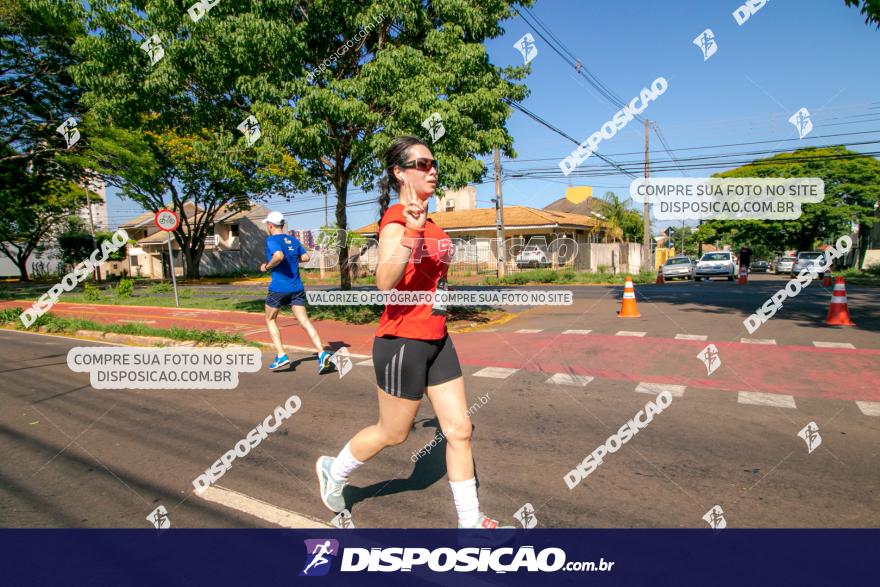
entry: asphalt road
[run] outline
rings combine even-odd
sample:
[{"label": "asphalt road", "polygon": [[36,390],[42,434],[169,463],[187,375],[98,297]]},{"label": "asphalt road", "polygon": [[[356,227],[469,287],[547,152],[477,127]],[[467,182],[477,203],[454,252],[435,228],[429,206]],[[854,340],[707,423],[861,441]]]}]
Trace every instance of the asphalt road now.
[{"label": "asphalt road", "polygon": [[[625,320],[614,315],[620,288],[580,288],[572,308],[534,308],[496,329],[453,336],[462,361],[469,400],[480,406],[473,412],[475,454],[483,510],[509,524],[523,504],[532,504],[540,527],[706,527],[703,515],[718,504],[729,527],[876,527],[880,522],[880,335],[877,326],[880,295],[875,288],[850,288],[849,303],[857,328],[832,328],[821,325],[830,294],[813,285],[753,335],[762,343],[747,342],[741,319],[779,286],[770,276],[745,288],[723,282],[637,287],[641,318]],[[353,433],[376,419],[373,369],[357,364],[343,379],[336,373],[316,375],[313,356],[294,353],[295,366],[286,372],[243,374],[235,391],[121,391],[92,389],[87,374],[71,373],[65,362],[69,348],[93,342],[0,330],[0,448],[4,455],[0,487],[0,525],[7,527],[150,527],[145,517],[161,503],[175,527],[271,527],[329,523],[333,516],[319,500],[313,462],[322,454],[335,454]],[[353,475],[348,498],[356,527],[450,527],[456,522],[445,474],[442,444],[414,464],[410,457],[434,437],[438,425],[426,401],[407,442],[382,453]],[[292,394],[300,396],[302,408],[216,482],[222,489],[195,496],[192,481]],[[638,412],[662,388],[675,392],[671,405],[571,491],[562,477]],[[695,355],[710,342],[717,345],[722,366],[710,375]],[[817,425],[821,441],[811,453],[799,433],[810,421]]]}]

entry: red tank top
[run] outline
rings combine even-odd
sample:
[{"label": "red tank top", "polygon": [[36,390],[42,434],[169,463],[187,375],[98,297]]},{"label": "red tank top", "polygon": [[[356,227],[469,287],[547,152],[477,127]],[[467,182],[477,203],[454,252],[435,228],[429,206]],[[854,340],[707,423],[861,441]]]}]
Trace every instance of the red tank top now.
[{"label": "red tank top", "polygon": [[[394,289],[401,291],[436,291],[441,280],[445,284],[449,264],[454,253],[452,242],[446,233],[429,218],[425,225],[425,231],[421,250],[414,248],[402,277]],[[431,303],[420,305],[386,305],[376,336],[383,336],[387,335],[425,340],[438,340],[446,336],[446,314],[434,315]],[[379,231],[388,224],[393,222],[405,225],[406,221],[402,213],[404,208],[402,204],[395,204],[386,211],[379,224]]]}]

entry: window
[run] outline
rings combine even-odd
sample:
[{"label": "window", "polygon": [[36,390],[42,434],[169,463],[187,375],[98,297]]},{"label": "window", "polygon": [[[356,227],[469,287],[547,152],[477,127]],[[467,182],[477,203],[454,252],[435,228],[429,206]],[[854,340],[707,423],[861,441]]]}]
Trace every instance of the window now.
[{"label": "window", "polygon": [[454,211],[455,207],[455,203],[454,200],[448,200],[450,201],[446,201],[445,206],[446,204],[446,211]]},{"label": "window", "polygon": [[130,256],[130,260],[132,265],[138,265],[138,257],[136,256]]},{"label": "window", "polygon": [[208,236],[214,236],[215,234],[215,228],[213,224],[209,225],[211,226],[208,226],[206,234]]},{"label": "window", "polygon": [[238,237],[239,235],[239,225],[237,224],[232,224],[231,227],[231,236],[234,237]]}]

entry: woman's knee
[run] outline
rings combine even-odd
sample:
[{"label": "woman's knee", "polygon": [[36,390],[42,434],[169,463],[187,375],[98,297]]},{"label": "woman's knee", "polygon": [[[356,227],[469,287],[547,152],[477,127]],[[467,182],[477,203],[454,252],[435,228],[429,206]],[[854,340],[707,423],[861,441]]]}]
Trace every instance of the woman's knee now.
[{"label": "woman's knee", "polygon": [[449,443],[455,444],[460,443],[469,443],[472,435],[472,426],[470,420],[468,420],[451,426],[443,430],[444,435]]},{"label": "woman's knee", "polygon": [[409,434],[409,430],[391,430],[384,428],[379,424],[379,434],[385,446],[394,446],[405,442]]}]

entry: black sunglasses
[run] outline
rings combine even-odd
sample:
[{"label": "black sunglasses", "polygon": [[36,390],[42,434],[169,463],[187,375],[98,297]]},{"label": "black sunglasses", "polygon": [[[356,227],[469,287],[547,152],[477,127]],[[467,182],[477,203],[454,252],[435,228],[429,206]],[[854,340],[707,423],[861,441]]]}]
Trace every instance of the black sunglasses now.
[{"label": "black sunglasses", "polygon": [[398,165],[403,168],[414,168],[425,173],[429,172],[432,166],[439,174],[439,161],[435,159],[418,158]]}]

